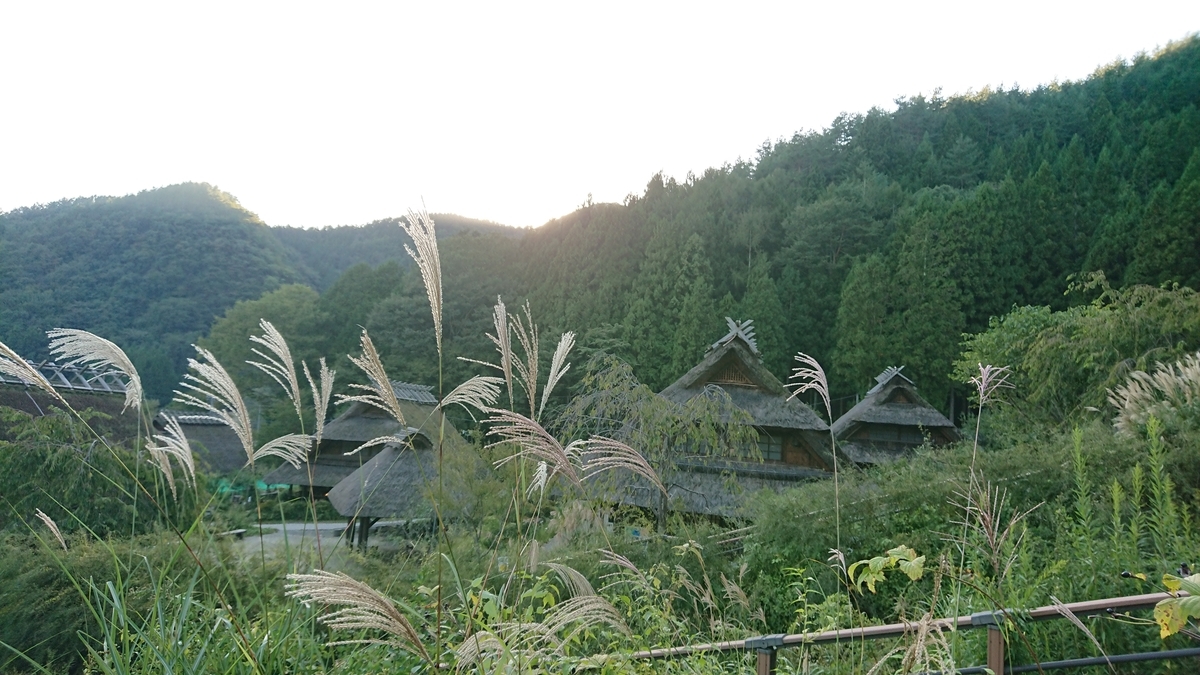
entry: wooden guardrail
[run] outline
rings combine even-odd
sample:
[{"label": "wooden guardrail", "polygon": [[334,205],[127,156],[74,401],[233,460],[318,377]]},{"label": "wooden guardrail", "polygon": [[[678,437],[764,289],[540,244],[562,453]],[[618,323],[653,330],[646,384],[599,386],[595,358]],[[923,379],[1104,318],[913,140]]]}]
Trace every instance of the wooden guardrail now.
[{"label": "wooden guardrail", "polygon": [[[897,623],[884,625],[810,633],[766,635],[739,640],[646,650],[629,655],[633,659],[658,659],[679,657],[709,652],[742,651],[757,651],[757,675],[774,675],[778,650],[792,646],[899,637],[912,630],[914,623]],[[1078,659],[1005,669],[1005,643],[1000,628],[1007,619],[1043,620],[1066,618],[1058,606],[1050,605],[1027,610],[999,610],[934,620],[934,625],[942,629],[970,629],[984,627],[988,629],[987,669],[997,674],[1025,672],[1096,664],[1082,662],[1094,659]],[[1124,610],[1149,608],[1172,596],[1165,592],[1069,603],[1063,606],[1073,614],[1084,617]],[[1114,662],[1124,662],[1200,656],[1200,648],[1108,657]],[[986,672],[984,665],[959,670],[963,675]],[[1101,658],[1096,662],[1102,664],[1106,661]],[[1184,591],[1177,596],[1187,596]]]}]

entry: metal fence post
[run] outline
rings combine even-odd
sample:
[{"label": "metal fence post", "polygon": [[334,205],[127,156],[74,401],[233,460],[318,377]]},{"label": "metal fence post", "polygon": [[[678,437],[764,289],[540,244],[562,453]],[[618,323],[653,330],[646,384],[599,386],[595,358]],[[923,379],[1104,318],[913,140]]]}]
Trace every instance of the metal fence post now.
[{"label": "metal fence post", "polygon": [[987,667],[996,675],[1004,675],[1005,651],[1005,646],[1003,634],[1000,627],[1004,619],[1002,614],[995,612],[982,612],[971,615],[971,626],[987,626]]},{"label": "metal fence post", "polygon": [[772,635],[746,639],[744,645],[746,649],[755,649],[757,653],[756,675],[775,675],[778,649],[783,645],[783,634]]}]

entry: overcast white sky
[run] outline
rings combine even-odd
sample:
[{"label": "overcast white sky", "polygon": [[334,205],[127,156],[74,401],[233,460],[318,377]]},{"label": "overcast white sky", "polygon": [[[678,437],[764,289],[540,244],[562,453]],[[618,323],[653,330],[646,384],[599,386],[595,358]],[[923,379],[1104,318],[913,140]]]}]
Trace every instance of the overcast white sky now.
[{"label": "overcast white sky", "polygon": [[944,95],[1015,83],[1023,87],[1086,77],[1099,65],[1157,48],[1200,29],[1198,1],[1084,2],[826,2],[374,3],[4,3],[0,8],[0,211],[74,196],[120,195],[185,181],[207,181],[235,195],[269,224],[307,226],[366,223],[417,206],[526,227],[568,213],[587,199],[618,202],[660,170],[677,177],[753,155],[763,141],[826,126],[842,111],[858,112],[941,87]]}]

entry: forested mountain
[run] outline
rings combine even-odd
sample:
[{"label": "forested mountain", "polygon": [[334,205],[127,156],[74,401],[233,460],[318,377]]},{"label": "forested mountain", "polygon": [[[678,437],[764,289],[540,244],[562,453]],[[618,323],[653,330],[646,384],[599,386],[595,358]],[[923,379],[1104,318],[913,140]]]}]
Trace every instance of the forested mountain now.
[{"label": "forested mountain", "polygon": [[[1105,66],[1084,81],[943,98],[919,96],[899,101],[896,109],[843,115],[823,130],[764,145],[755,160],[716,168],[680,181],[658,175],[622,205],[594,204],[539,228],[515,243],[516,252],[481,246],[479,254],[511,257],[519,267],[495,279],[495,289],[516,288],[509,301],[528,298],[544,326],[581,333],[583,347],[601,345],[631,361],[639,377],[658,390],[699,360],[705,346],[723,333],[723,315],[754,319],[768,367],[785,377],[793,353],[804,350],[831,367],[831,387],[843,397],[863,391],[886,365],[905,365],[928,399],[946,407],[952,362],[960,353],[963,333],[977,333],[1018,305],[1061,307],[1088,300],[1083,294],[1065,295],[1072,275],[1101,270],[1114,286],[1200,283],[1200,41],[1194,37],[1155,54]],[[401,300],[390,299],[388,313],[360,320],[381,332],[407,330],[423,323],[420,284],[409,284],[411,313],[400,312]],[[486,303],[488,293],[456,289],[448,278],[446,298],[468,295]]]},{"label": "forested mountain", "polygon": [[270,230],[232,197],[204,185],[190,183],[119,198],[79,198],[11,211],[0,217],[0,339],[28,358],[46,357],[46,330],[57,327],[82,327],[122,344],[134,360],[148,388],[156,395],[168,395],[196,338],[237,299],[257,296],[271,288],[298,278],[296,271],[286,263],[286,252]]},{"label": "forested mountain", "polygon": [[[118,343],[131,355],[151,396],[168,400],[197,339],[238,300],[253,299],[286,283],[305,283],[323,289],[355,263],[399,260],[406,264],[405,237],[394,219],[365,226],[303,230],[268,227],[230,195],[205,184],[188,183],[127,196],[79,198],[19,209],[0,215],[0,340],[28,358],[46,358],[46,330],[57,327],[83,327]],[[446,233],[474,229],[512,233],[513,229],[445,214]]]},{"label": "forested mountain", "polygon": [[[399,227],[400,218],[387,218],[362,226],[332,226],[320,228],[274,227],[270,230],[288,250],[290,263],[303,275],[304,280],[322,292],[329,288],[346,270],[357,264],[377,265],[394,260],[406,266],[410,262],[403,245],[410,241]],[[495,233],[519,238],[526,230],[450,214],[435,214],[439,236],[446,237],[465,231]]]},{"label": "forested mountain", "polygon": [[[1139,283],[1200,286],[1200,39],[1193,37],[1154,54],[1102,67],[1084,81],[949,97],[919,96],[899,100],[895,109],[840,115],[828,128],[763,145],[754,160],[722,166],[679,180],[659,175],[623,204],[592,204],[525,234],[477,221],[437,215],[444,259],[447,354],[486,357],[490,306],[501,293],[512,308],[528,299],[549,344],[560,330],[576,330],[583,350],[604,348],[630,361],[641,380],[659,389],[684,372],[723,331],[723,316],[754,319],[768,368],[785,377],[795,351],[806,351],[828,365],[835,394],[853,397],[886,365],[905,365],[928,399],[945,407],[964,333],[977,333],[1018,305],[1062,307],[1088,299],[1082,294],[1065,295],[1072,275],[1099,270],[1117,288]],[[0,339],[29,354],[40,354],[43,330],[60,324],[89,328],[130,346],[141,361],[178,367],[187,344],[227,309],[228,319],[214,327],[209,343],[235,348],[262,314],[281,324],[302,355],[338,357],[353,349],[358,325],[369,328],[397,377],[431,383],[436,377],[428,309],[420,281],[409,268],[396,221],[321,230],[272,229],[210,187],[191,184],[118,199],[74,200],[0,215]],[[446,376],[454,383],[472,367],[452,361]]]}]

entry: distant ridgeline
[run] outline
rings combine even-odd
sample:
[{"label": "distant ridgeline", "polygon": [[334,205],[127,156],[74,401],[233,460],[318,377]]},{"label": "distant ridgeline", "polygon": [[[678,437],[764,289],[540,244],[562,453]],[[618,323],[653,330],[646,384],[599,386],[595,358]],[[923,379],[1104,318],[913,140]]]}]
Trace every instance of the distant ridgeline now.
[{"label": "distant ridgeline", "polygon": [[[962,334],[984,331],[990,318],[1027,304],[1062,308],[1091,298],[1066,294],[1070,275],[1100,270],[1114,286],[1200,282],[1200,40],[1193,36],[1158,53],[1099,68],[1089,79],[1028,90],[989,90],[948,98],[918,96],[899,100],[896,109],[841,115],[826,129],[763,145],[756,158],[678,180],[657,176],[623,204],[591,204],[522,236],[507,227],[437,215],[442,240],[447,355],[485,358],[489,353],[490,307],[501,294],[512,308],[527,299],[544,335],[572,329],[580,334],[579,359],[601,348],[628,360],[644,383],[659,391],[697,363],[729,314],[754,320],[765,367],[782,380],[796,351],[806,351],[825,364],[844,411],[886,366],[902,364],[930,403],[948,413],[951,363],[960,354]],[[427,384],[438,382],[431,323],[422,285],[408,265],[395,221],[319,230],[266,227],[228,195],[194,183],[118,198],[70,200],[0,215],[0,338],[32,359],[43,357],[44,330],[58,326],[89,328],[129,348],[155,396],[166,396],[194,339],[212,328],[205,342],[227,363],[244,359],[259,315],[275,320],[303,359],[352,353],[359,325],[369,328],[396,379]],[[445,381],[457,384],[473,368],[450,359]]]}]

